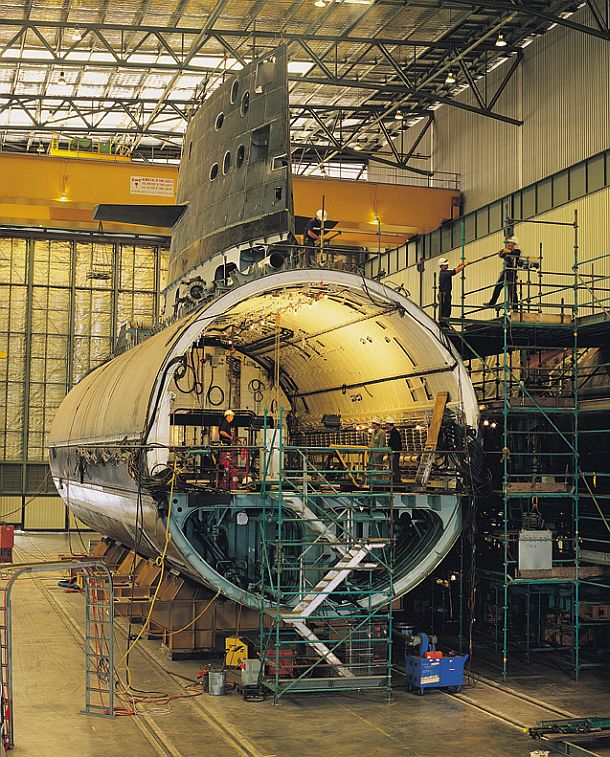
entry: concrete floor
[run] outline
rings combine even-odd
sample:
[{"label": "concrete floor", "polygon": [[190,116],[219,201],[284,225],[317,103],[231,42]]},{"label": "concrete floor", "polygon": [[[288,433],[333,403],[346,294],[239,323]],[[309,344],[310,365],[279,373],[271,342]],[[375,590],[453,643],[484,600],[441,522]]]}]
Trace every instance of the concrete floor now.
[{"label": "concrete floor", "polygon": [[[417,756],[457,755],[514,756],[529,755],[536,747],[518,723],[533,725],[536,718],[551,719],[548,712],[488,684],[465,689],[463,700],[440,692],[428,692],[423,698],[396,688],[392,705],[376,694],[301,695],[284,699],[278,707],[271,702],[245,703],[237,694],[221,697],[204,696],[171,702],[171,710],[163,708],[113,720],[83,716],[79,712],[84,703],[84,657],[81,630],[84,626],[84,596],[63,591],[57,585],[57,576],[20,578],[13,593],[15,753],[23,757],[58,755],[62,757],[137,757],[145,755],[224,757],[247,755],[254,757],[317,757],[321,754],[385,757],[407,754]],[[609,714],[607,679],[587,673],[580,686],[564,675],[540,666],[527,666],[508,682],[511,688],[575,714]],[[178,694],[185,682],[168,674],[167,670],[193,679],[202,663],[195,661],[169,662],[155,641],[142,641],[131,656],[133,687]],[[18,535],[16,561],[49,559],[69,550],[64,535]],[[610,754],[610,744],[596,744],[596,754]],[[494,712],[515,720],[514,726],[493,716]],[[120,626],[119,637],[124,641],[124,628]],[[475,704],[489,710],[489,714],[480,711]],[[75,552],[81,544],[73,541]]]}]

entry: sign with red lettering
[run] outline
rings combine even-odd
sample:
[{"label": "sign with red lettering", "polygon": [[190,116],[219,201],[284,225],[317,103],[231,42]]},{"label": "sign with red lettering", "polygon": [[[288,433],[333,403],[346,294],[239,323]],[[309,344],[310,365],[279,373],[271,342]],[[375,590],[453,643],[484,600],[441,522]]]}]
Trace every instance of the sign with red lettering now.
[{"label": "sign with red lettering", "polygon": [[130,176],[130,194],[171,197],[174,195],[174,178],[143,176]]}]

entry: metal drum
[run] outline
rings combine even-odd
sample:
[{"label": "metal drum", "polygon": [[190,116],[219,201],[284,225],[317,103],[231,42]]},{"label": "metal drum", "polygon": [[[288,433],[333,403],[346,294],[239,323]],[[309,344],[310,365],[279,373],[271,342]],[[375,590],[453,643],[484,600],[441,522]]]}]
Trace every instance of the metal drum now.
[{"label": "metal drum", "polygon": [[210,670],[208,673],[208,693],[212,696],[221,696],[225,694],[225,670]]}]

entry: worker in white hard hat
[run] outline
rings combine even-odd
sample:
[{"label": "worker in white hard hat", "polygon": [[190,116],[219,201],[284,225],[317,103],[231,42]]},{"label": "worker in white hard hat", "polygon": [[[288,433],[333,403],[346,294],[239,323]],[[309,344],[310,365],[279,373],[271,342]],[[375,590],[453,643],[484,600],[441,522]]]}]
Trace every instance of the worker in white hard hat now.
[{"label": "worker in white hard hat", "polygon": [[521,250],[519,248],[519,240],[515,237],[511,237],[506,239],[504,246],[499,252],[499,256],[504,260],[504,266],[493,291],[492,296],[489,302],[484,304],[488,307],[494,307],[505,287],[506,287],[505,301],[515,310],[518,304],[518,291],[517,272],[520,265]]},{"label": "worker in white hard hat", "polygon": [[370,450],[369,455],[369,469],[372,479],[379,480],[385,454],[382,449],[386,447],[386,433],[382,426],[382,420],[378,417],[374,417],[371,422],[371,432],[369,446]]},{"label": "worker in white hard hat", "polygon": [[226,445],[231,445],[235,442],[236,433],[235,414],[231,409],[227,409],[224,413],[224,417],[219,426],[219,437],[221,442]]},{"label": "worker in white hard hat", "polygon": [[451,317],[452,301],[452,278],[463,270],[467,264],[467,260],[462,262],[452,269],[449,268],[449,261],[443,257],[439,259],[438,290],[439,321],[444,321]]},{"label": "worker in white hard hat", "polygon": [[314,256],[312,251],[318,243],[322,240],[325,234],[324,225],[328,217],[325,210],[321,209],[316,212],[315,216],[308,221],[305,227],[303,236],[304,238],[303,242],[304,246],[303,253],[301,256],[301,267],[308,267],[314,260]]},{"label": "worker in white hard hat", "polygon": [[401,483],[400,464],[400,454],[403,448],[402,439],[400,432],[396,427],[395,420],[391,417],[386,418],[386,431],[388,435],[388,445],[391,451],[391,466],[393,481],[395,485]]}]

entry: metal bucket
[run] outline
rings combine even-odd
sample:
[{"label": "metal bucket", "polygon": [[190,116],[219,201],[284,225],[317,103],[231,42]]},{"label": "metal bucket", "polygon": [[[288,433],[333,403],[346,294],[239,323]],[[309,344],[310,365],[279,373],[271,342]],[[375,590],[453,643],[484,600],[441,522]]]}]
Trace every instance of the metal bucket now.
[{"label": "metal bucket", "polygon": [[210,670],[208,673],[208,693],[212,696],[221,696],[225,694],[225,670]]}]

